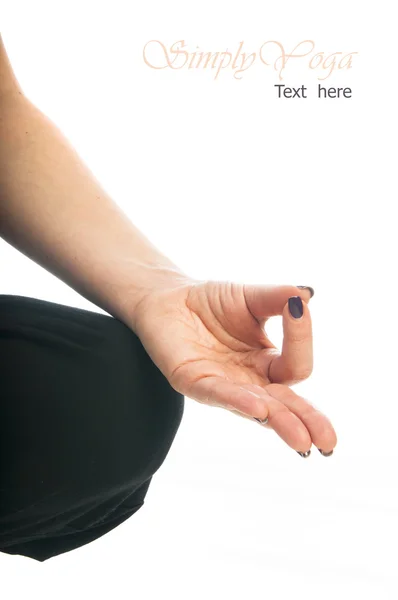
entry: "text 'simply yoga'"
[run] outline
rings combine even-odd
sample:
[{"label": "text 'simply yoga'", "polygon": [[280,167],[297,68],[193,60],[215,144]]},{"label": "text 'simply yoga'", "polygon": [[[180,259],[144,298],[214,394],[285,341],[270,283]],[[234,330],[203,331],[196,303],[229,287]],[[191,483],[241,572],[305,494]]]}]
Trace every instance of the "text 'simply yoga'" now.
[{"label": "text 'simply yoga'", "polygon": [[143,48],[143,57],[146,64],[156,70],[169,68],[174,70],[189,69],[206,69],[214,71],[214,80],[218,77],[222,71],[232,70],[234,79],[242,79],[243,75],[256,61],[267,67],[273,68],[278,74],[279,80],[283,79],[290,67],[293,70],[299,66],[316,72],[318,80],[325,80],[336,70],[347,70],[352,68],[354,57],[359,52],[326,52],[322,50],[316,51],[314,40],[305,40],[298,43],[290,52],[279,41],[271,40],[264,42],[257,52],[243,52],[244,41],[240,42],[239,46],[235,52],[227,50],[219,52],[208,52],[200,51],[197,45],[195,52],[189,52],[184,40],[180,40],[167,47],[159,40],[149,40]]}]

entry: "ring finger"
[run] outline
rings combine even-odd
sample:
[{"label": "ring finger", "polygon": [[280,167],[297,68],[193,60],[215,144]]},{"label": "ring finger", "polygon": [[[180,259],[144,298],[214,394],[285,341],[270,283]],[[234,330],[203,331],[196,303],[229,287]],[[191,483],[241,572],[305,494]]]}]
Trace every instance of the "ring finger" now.
[{"label": "ring finger", "polygon": [[334,429],[329,419],[305,399],[283,384],[270,384],[264,387],[253,384],[245,384],[245,388],[256,393],[262,397],[268,409],[268,421],[265,426],[272,429],[291,447],[300,452],[308,452],[312,443],[325,454],[331,453],[337,443],[337,437]]}]

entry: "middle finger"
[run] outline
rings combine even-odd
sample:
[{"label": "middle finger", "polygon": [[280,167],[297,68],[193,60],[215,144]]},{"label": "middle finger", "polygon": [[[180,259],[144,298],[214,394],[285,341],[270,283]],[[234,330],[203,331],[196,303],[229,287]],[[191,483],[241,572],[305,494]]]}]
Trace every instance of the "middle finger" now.
[{"label": "middle finger", "polygon": [[[309,434],[314,445],[324,453],[328,454],[333,450],[337,443],[337,438],[336,433],[330,421],[327,417],[304,398],[300,396],[287,386],[280,384],[270,384],[263,387],[254,385],[252,391],[257,387],[257,394],[261,390],[273,398],[284,406],[302,422]],[[280,414],[278,417],[278,411],[274,416],[274,420],[283,418]]]}]

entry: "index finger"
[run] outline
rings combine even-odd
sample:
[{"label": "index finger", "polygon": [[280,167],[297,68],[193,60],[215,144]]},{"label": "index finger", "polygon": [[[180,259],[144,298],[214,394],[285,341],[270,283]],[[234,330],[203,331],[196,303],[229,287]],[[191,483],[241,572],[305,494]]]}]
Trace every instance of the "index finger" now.
[{"label": "index finger", "polygon": [[308,378],[312,372],[313,364],[312,324],[308,306],[299,296],[290,297],[282,312],[283,322],[283,342],[281,354],[275,354],[269,365],[268,374],[268,379],[273,383],[281,383],[289,386],[302,381]]}]

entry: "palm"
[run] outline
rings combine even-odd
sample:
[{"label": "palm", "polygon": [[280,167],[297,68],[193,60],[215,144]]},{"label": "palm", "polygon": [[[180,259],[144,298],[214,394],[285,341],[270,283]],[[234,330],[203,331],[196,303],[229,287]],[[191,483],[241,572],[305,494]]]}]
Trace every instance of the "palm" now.
[{"label": "palm", "polygon": [[[271,427],[292,447],[305,447],[311,444],[311,434],[321,435],[323,447],[328,446],[335,434],[328,420],[303,398],[295,394],[287,385],[302,380],[311,372],[312,365],[291,362],[298,359],[298,346],[303,352],[304,362],[312,357],[312,343],[305,350],[304,343],[291,347],[283,342],[288,350],[281,355],[265,334],[263,326],[269,316],[281,313],[289,295],[298,294],[295,286],[275,287],[246,286],[227,282],[213,282],[209,281],[163,291],[148,298],[136,331],[148,353],[176,390],[199,402],[214,406],[221,406],[247,417],[269,418],[267,427]],[[264,301],[259,295],[259,290],[267,296]],[[329,431],[324,430],[326,420]]]},{"label": "palm", "polygon": [[[190,395],[200,391],[202,379],[210,377],[220,377],[239,385],[254,384],[263,387],[271,382],[268,377],[268,368],[276,350],[248,309],[244,299],[242,287],[235,289],[235,293],[229,293],[230,284],[224,284],[213,296],[212,291],[213,284],[206,283],[204,287],[193,288],[187,302],[187,310],[180,312],[174,323],[173,337],[184,340],[183,357],[178,358],[170,375],[170,382],[189,389]],[[225,299],[220,303],[222,295]]]}]

